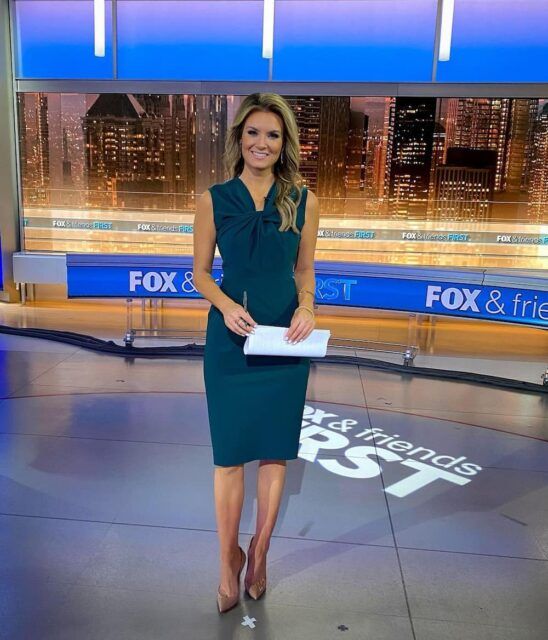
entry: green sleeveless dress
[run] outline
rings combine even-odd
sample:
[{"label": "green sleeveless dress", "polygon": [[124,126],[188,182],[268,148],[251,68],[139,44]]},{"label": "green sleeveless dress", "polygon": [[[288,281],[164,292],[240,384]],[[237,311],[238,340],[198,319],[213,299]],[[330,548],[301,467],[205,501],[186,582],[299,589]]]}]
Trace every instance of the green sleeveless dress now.
[{"label": "green sleeveless dress", "polygon": [[[208,314],[203,369],[214,465],[230,466],[261,459],[293,459],[297,456],[310,364],[310,357],[245,355],[242,349],[246,338],[235,333],[226,327],[222,313],[212,304]],[[222,259],[223,276],[220,288],[230,298],[243,306],[243,293],[247,290],[247,310],[257,323],[288,327],[298,302],[294,271],[300,238],[293,230],[279,232],[281,217],[274,205],[276,181],[268,192],[263,211],[257,211],[251,194],[243,181],[237,177],[210,187],[218,246]],[[304,186],[296,222],[300,231],[304,224],[307,190]]]}]

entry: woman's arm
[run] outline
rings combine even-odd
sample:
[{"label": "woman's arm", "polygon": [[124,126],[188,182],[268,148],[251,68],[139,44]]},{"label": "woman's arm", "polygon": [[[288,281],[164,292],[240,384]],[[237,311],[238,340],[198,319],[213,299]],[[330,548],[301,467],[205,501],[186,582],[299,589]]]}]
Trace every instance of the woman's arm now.
[{"label": "woman's arm", "polygon": [[313,310],[313,306],[315,291],[315,276],[314,257],[316,246],[319,223],[319,203],[317,198],[313,192],[308,190],[307,200],[305,212],[305,222],[301,231],[301,236],[297,260],[295,267],[295,280],[298,292],[303,288],[307,291],[302,291],[299,297],[299,305],[306,306]]},{"label": "woman's arm", "polygon": [[193,280],[196,290],[223,313],[225,308],[234,302],[231,298],[226,295],[214,281],[211,275],[216,243],[216,231],[214,222],[212,197],[209,188],[198,198],[193,230]]}]

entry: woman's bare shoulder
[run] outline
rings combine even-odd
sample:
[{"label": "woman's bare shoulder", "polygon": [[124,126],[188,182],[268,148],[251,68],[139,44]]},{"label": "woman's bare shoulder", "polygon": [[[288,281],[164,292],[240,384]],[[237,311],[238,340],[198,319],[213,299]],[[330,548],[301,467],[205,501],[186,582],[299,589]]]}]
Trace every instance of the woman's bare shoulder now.
[{"label": "woman's bare shoulder", "polygon": [[316,196],[314,192],[307,187],[306,189],[307,193],[307,203],[310,202],[313,204],[317,204],[318,201]]},{"label": "woman's bare shoulder", "polygon": [[204,212],[208,212],[212,211],[213,205],[212,193],[211,192],[211,187],[204,191],[201,195],[199,195],[196,201],[196,213]]}]

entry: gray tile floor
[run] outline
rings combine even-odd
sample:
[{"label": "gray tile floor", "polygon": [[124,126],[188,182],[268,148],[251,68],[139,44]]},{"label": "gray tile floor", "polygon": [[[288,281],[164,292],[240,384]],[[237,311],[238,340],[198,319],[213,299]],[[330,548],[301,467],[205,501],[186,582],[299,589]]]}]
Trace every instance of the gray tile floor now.
[{"label": "gray tile floor", "polygon": [[[242,594],[241,604],[225,615],[217,614],[218,547],[213,499],[213,470],[201,361],[178,359],[129,361],[43,340],[0,335],[0,637],[12,640],[134,640],[256,638],[275,640],[344,638],[366,640],[546,640],[548,633],[548,416],[546,396],[336,365],[313,364],[305,409],[299,458],[289,462],[284,496],[268,559],[269,589],[258,603]],[[257,463],[248,463],[240,543],[245,550],[255,527],[256,505],[254,498]]]}]

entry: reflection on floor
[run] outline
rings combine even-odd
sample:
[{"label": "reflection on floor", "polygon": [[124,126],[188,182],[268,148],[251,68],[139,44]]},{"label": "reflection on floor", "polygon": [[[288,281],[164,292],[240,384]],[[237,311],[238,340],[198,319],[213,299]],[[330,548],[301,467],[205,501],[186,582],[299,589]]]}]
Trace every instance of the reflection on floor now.
[{"label": "reflection on floor", "polygon": [[[395,343],[406,344],[410,338],[423,355],[480,357],[534,361],[547,365],[548,359],[548,331],[538,328],[479,320],[419,315],[416,324],[410,320],[408,314],[375,310],[317,305],[317,328],[329,328],[336,340],[364,341],[365,346],[374,346],[380,343]],[[39,292],[51,295],[56,291],[61,299],[48,299],[24,304],[0,304],[0,324],[16,327],[36,327],[87,333],[102,338],[122,340],[127,327],[126,318],[127,314],[125,301],[113,300],[66,300],[66,288],[43,285]],[[133,304],[133,324],[135,328],[146,327],[151,336],[153,328],[174,333],[190,332],[195,335],[205,331],[209,306],[207,300],[158,300],[157,325],[154,325],[154,310],[137,300]]]},{"label": "reflection on floor", "polygon": [[[289,461],[285,492],[268,559],[268,593],[257,603],[243,594],[239,606],[221,617],[217,611],[218,548],[213,498],[213,469],[201,361],[178,359],[129,361],[52,342],[0,334],[0,460],[1,636],[13,640],[223,639],[227,638],[405,640],[544,640],[548,635],[548,397],[335,365],[313,364],[304,415],[299,459]],[[240,529],[240,545],[246,549],[254,528],[256,462],[246,464],[246,494]]]}]

